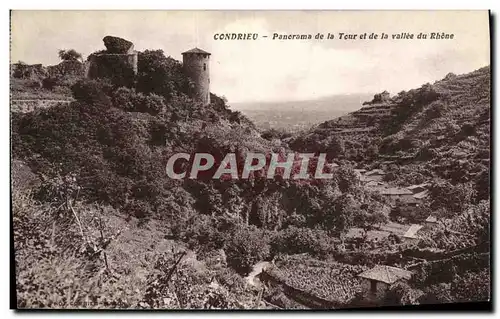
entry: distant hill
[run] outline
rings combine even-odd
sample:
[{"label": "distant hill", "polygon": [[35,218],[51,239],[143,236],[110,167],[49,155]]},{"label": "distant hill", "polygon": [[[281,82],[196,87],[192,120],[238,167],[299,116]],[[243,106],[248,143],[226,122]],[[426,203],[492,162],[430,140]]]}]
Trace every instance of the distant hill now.
[{"label": "distant hill", "polygon": [[261,129],[267,129],[272,128],[293,131],[312,128],[312,126],[322,122],[326,119],[334,117],[338,117],[358,109],[364,101],[370,99],[373,94],[351,94],[347,95],[337,95],[325,97],[317,99],[296,101],[260,102],[231,103],[232,109],[240,111],[246,115]]},{"label": "distant hill", "polygon": [[352,94],[334,95],[316,99],[295,101],[255,102],[251,102],[231,103],[233,108],[239,110],[265,110],[269,109],[276,110],[326,110],[347,111],[347,112],[356,110],[365,101],[374,95],[370,93],[361,93],[357,94]]},{"label": "distant hill", "polygon": [[305,133],[297,135],[289,144],[295,150],[314,152],[328,152],[331,157],[342,158],[360,163],[369,163],[373,166],[383,162],[392,162],[398,165],[418,165],[413,170],[420,170],[457,182],[464,182],[483,177],[489,172],[490,143],[490,66],[462,75],[449,74],[443,79],[406,92],[404,91],[393,97],[380,101],[376,99],[371,103],[354,112],[323,123]]}]

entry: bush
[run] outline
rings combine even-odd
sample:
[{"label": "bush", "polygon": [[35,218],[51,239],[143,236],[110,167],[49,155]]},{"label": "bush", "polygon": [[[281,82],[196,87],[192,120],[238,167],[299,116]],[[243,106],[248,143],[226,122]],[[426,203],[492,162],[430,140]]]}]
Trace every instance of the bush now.
[{"label": "bush", "polygon": [[102,80],[91,80],[85,79],[80,81],[79,81],[72,86],[71,89],[73,96],[76,100],[92,104],[102,103],[103,104],[109,105],[110,101],[109,97],[112,90],[112,87],[110,83]]},{"label": "bush", "polygon": [[166,108],[164,97],[151,93],[146,95],[142,93],[136,93],[134,89],[124,87],[120,87],[114,92],[112,97],[113,105],[118,108],[122,109],[129,112],[137,112],[148,113],[154,115],[156,115]]},{"label": "bush", "polygon": [[56,86],[59,84],[59,80],[57,78],[47,77],[49,78],[44,78],[42,81],[42,87],[45,89],[49,90],[53,90],[55,86]]},{"label": "bush", "polygon": [[271,241],[271,255],[286,254],[292,255],[290,254],[310,253],[316,256],[324,256],[330,252],[333,248],[333,240],[327,235],[325,231],[315,230],[308,228],[299,228],[291,226],[277,234]]},{"label": "bush", "polygon": [[273,128],[262,132],[261,137],[267,140],[280,139],[285,139],[291,137],[292,135],[291,133],[286,131],[283,129],[275,129]]},{"label": "bush", "polygon": [[135,110],[135,106],[134,102],[135,92],[131,89],[124,87],[120,87],[113,93],[112,100],[114,106],[121,109],[125,111],[133,111]]},{"label": "bush", "polygon": [[462,212],[466,207],[474,201],[476,194],[476,190],[470,183],[466,184],[458,184],[454,185],[447,181],[438,181],[433,183],[429,189],[431,201],[431,208],[435,210],[442,209],[446,210],[451,215]]},{"label": "bush", "polygon": [[430,121],[430,120],[441,117],[445,114],[446,110],[444,104],[435,102],[437,103],[434,103],[426,110],[425,115],[426,119]]},{"label": "bush", "polygon": [[166,57],[162,50],[147,50],[143,52],[139,52],[138,61],[137,90],[145,94],[152,93],[162,96],[168,100],[177,92],[188,92],[188,85],[189,81],[182,70],[182,64],[170,57]]},{"label": "bush", "polygon": [[180,235],[182,239],[188,243],[191,248],[203,247],[203,251],[210,251],[222,248],[224,247],[225,239],[224,233],[222,233],[217,229],[216,220],[207,215],[198,215],[194,214],[186,221],[186,225],[180,227],[184,228],[184,232]]},{"label": "bush", "polygon": [[265,259],[269,256],[269,246],[267,236],[265,236],[263,231],[254,227],[244,228],[243,227],[237,229],[228,240],[225,251],[226,251],[228,265],[235,269],[239,273],[243,274],[248,272],[254,264]]},{"label": "bush", "polygon": [[246,283],[244,279],[233,270],[229,268],[222,268],[216,273],[215,277],[220,284],[227,288],[229,292],[238,294],[244,291]]},{"label": "bush", "polygon": [[144,219],[150,217],[152,213],[151,210],[150,206],[146,203],[142,201],[135,200],[130,202],[125,206],[125,210],[130,214],[140,219]]}]

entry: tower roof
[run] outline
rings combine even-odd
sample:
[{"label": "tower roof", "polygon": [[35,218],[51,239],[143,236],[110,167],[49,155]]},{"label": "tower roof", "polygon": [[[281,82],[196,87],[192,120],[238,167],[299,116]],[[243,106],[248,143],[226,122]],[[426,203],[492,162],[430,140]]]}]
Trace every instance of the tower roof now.
[{"label": "tower roof", "polygon": [[409,280],[412,276],[412,272],[399,268],[390,266],[382,265],[377,265],[377,266],[358,275],[359,277],[391,284],[401,279]]},{"label": "tower roof", "polygon": [[194,48],[190,50],[186,51],[182,53],[183,55],[186,54],[206,54],[210,55],[212,53],[207,52],[196,47],[197,48]]}]

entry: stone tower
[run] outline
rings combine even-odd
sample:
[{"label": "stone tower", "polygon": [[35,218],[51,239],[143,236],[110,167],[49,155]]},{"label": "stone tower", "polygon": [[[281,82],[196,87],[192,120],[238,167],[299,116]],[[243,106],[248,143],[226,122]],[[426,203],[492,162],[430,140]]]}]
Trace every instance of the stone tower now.
[{"label": "stone tower", "polygon": [[195,48],[182,53],[183,57],[183,66],[185,74],[194,82],[194,86],[190,88],[190,96],[200,101],[205,105],[210,104],[210,84],[209,59],[211,54],[198,48]]},{"label": "stone tower", "polygon": [[131,78],[138,73],[138,52],[134,50],[134,46],[132,42],[118,37],[111,36],[107,36],[102,39],[107,50],[91,54],[86,65],[86,77],[91,78],[112,78],[118,76],[126,78]]}]

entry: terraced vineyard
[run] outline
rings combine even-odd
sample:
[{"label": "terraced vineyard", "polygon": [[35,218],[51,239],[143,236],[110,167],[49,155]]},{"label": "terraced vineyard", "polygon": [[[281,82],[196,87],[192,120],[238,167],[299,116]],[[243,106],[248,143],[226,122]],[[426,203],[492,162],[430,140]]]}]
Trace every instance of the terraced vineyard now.
[{"label": "terraced vineyard", "polygon": [[356,276],[363,271],[369,269],[365,266],[344,264],[333,262],[325,262],[314,260],[303,260],[293,259],[278,263],[276,268],[271,271],[272,275],[286,284],[314,296],[339,303],[346,303],[355,296],[356,293],[361,290],[360,281]]}]

